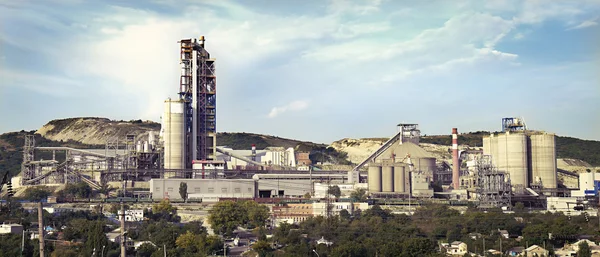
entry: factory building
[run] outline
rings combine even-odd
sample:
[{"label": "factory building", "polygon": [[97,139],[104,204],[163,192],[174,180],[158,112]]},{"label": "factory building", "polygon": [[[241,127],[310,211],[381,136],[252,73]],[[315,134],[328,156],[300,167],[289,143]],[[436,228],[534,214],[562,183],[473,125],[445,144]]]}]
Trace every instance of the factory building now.
[{"label": "factory building", "polygon": [[525,188],[536,188],[557,189],[557,180],[555,135],[544,132],[527,130],[522,120],[514,118],[507,118],[503,119],[504,132],[493,134],[483,138],[483,154],[492,156],[492,163],[498,170],[508,172],[510,175],[511,182],[516,192],[523,192]]},{"label": "factory building", "polygon": [[[289,148],[285,149],[281,147],[268,147],[263,150],[235,150],[225,147],[217,147],[221,152],[217,153],[217,160],[221,160],[226,162],[226,166],[230,169],[244,169],[249,166],[256,166],[248,160],[260,163],[266,166],[291,167],[296,167],[297,164],[295,152],[293,148]],[[237,158],[234,156],[240,156],[245,158]]]},{"label": "factory building", "polygon": [[254,198],[257,194],[257,184],[256,180],[246,179],[172,179],[154,179],[150,180],[150,191],[153,199],[165,199],[182,200],[179,190],[181,183],[186,183],[188,196],[189,199],[202,199],[203,202],[211,202],[218,201],[218,198]]},{"label": "factory building", "polygon": [[398,124],[399,132],[368,158],[364,162],[358,165],[368,164],[368,191],[372,194],[378,195],[389,194],[411,195],[421,197],[433,197],[433,191],[430,187],[430,183],[437,169],[435,157],[420,147],[418,146],[420,134],[417,124]]}]

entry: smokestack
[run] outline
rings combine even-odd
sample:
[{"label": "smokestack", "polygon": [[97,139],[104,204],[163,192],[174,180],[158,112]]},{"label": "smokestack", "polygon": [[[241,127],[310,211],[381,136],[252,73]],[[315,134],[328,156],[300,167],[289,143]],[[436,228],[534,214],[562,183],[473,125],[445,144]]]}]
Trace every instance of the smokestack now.
[{"label": "smokestack", "polygon": [[458,135],[457,128],[452,128],[452,152],[453,162],[452,181],[453,189],[459,189],[460,184],[459,181],[460,172],[459,174],[460,167],[459,166],[458,145],[457,139]]}]

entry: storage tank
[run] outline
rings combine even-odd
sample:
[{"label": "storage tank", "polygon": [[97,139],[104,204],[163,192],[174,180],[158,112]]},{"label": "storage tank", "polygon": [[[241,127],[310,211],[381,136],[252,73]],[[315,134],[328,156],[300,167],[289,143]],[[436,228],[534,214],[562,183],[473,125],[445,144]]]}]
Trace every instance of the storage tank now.
[{"label": "storage tank", "polygon": [[434,174],[437,168],[436,163],[436,159],[427,157],[421,158],[412,158],[411,156],[411,160],[414,166],[414,171],[420,171],[426,174]]},{"label": "storage tank", "polygon": [[150,146],[148,141],[144,141],[143,144],[143,152],[146,153],[150,152],[149,149],[150,151]]},{"label": "storage tank", "polygon": [[394,192],[394,167],[392,166],[383,166],[382,169],[382,192]]},{"label": "storage tank", "polygon": [[369,192],[374,193],[383,191],[382,190],[382,183],[381,179],[382,175],[381,176],[382,171],[382,167],[380,166],[369,166],[368,171],[368,186]]},{"label": "storage tank", "polygon": [[394,166],[394,192],[397,193],[404,193],[405,191],[405,177],[406,179],[405,170],[405,166]]},{"label": "storage tank", "polygon": [[148,141],[150,145],[150,149],[151,149],[153,148],[151,147],[156,145],[155,139],[155,135],[154,131],[149,131],[148,134]]},{"label": "storage tank", "polygon": [[496,159],[497,167],[500,171],[508,171],[510,175],[511,183],[514,186],[529,187],[528,178],[528,170],[527,147],[527,138],[525,134],[519,133],[511,133],[508,132],[497,136],[497,143],[498,147],[497,154],[492,157]]},{"label": "storage tank", "polygon": [[182,101],[170,100],[165,100],[165,106],[163,118],[164,130],[164,167],[166,169],[184,169],[185,157],[184,146],[185,142],[184,127],[184,106]]},{"label": "storage tank", "polygon": [[532,179],[540,178],[544,188],[557,188],[557,172],[556,156],[555,135],[553,134],[544,133],[542,134],[535,134],[530,136],[531,146],[530,144],[531,153],[530,158],[531,162],[532,174]]}]

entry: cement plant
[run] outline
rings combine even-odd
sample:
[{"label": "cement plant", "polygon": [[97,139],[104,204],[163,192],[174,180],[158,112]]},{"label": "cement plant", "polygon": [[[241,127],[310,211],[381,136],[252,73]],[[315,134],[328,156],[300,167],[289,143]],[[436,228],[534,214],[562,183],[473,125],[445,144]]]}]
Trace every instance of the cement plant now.
[{"label": "cement plant", "polygon": [[[448,128],[452,133],[452,162],[438,160],[419,145],[420,136],[419,124],[398,124],[396,133],[351,170],[319,170],[312,167],[308,152],[296,152],[293,148],[257,150],[254,145],[248,145],[248,150],[236,150],[220,145],[216,134],[217,96],[216,63],[205,47],[204,36],[197,39],[183,39],[179,41],[181,75],[177,89],[178,99],[165,99],[160,133],[130,134],[123,138],[112,138],[102,149],[83,149],[37,146],[33,136],[27,136],[24,147],[21,176],[13,178],[12,186],[51,185],[83,181],[96,190],[109,183],[123,189],[132,188],[127,196],[137,199],[181,199],[176,189],[181,181],[188,184],[189,198],[205,202],[214,202],[224,198],[301,198],[308,193],[313,197],[325,197],[327,185],[338,185],[348,191],[364,187],[373,201],[386,201],[399,205],[408,204],[409,199],[421,201],[432,200],[455,204],[473,203],[480,208],[503,208],[509,211],[515,202],[526,202],[528,206],[555,211],[580,206],[585,210],[597,207],[596,201],[587,199],[597,195],[596,173],[580,174],[578,190],[558,188],[555,134],[528,128],[522,118],[501,118],[501,132],[492,133],[483,138],[483,148],[462,149],[458,140],[458,128]],[[53,158],[49,160],[36,159],[37,152],[52,152]],[[57,152],[64,152],[67,157],[65,161],[59,162],[54,157]],[[434,192],[431,184],[440,183],[444,191]]]},{"label": "cement plant", "polygon": [[[342,209],[352,213],[357,210],[366,210],[375,205],[384,206],[395,214],[412,215],[417,207],[430,203],[443,204],[465,210],[469,205],[484,211],[498,209],[505,213],[513,213],[518,202],[533,211],[566,213],[570,216],[596,216],[598,212],[598,191],[600,187],[600,174],[590,170],[579,174],[557,169],[556,137],[551,128],[529,128],[522,117],[497,117],[499,131],[483,136],[482,147],[466,146],[459,141],[460,123],[448,125],[447,130],[451,135],[450,160],[440,159],[423,147],[419,124],[403,123],[389,129],[391,137],[353,167],[344,168],[322,169],[308,157],[312,152],[282,147],[270,147],[259,149],[251,143],[245,149],[234,149],[220,143],[217,134],[217,107],[218,91],[216,59],[210,55],[204,36],[197,39],[183,39],[179,41],[180,73],[171,87],[179,97],[152,104],[164,105],[159,134],[151,130],[142,133],[114,136],[96,149],[80,149],[71,147],[38,145],[34,135],[26,135],[22,155],[21,173],[9,180],[10,190],[43,186],[57,186],[83,182],[96,191],[108,187],[118,188],[119,193],[114,192],[101,199],[49,199],[47,203],[78,203],[92,205],[99,203],[155,203],[166,199],[173,203],[207,205],[229,200],[239,201],[248,200],[269,205],[270,221],[275,227],[284,222],[296,224],[314,216],[326,216],[338,214]],[[558,174],[576,182],[573,187],[559,186]],[[333,186],[338,186],[341,196],[333,200],[330,191]],[[363,200],[351,197],[353,192],[366,192]],[[135,214],[127,212],[132,217],[122,219],[134,219]],[[185,194],[180,192],[185,183]],[[60,161],[57,155],[66,156]]]}]

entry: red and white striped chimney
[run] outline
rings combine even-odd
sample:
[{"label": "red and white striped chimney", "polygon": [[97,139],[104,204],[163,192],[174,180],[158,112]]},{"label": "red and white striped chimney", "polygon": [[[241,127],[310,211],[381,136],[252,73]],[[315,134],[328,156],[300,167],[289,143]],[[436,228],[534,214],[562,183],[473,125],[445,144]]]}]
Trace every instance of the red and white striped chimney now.
[{"label": "red and white striped chimney", "polygon": [[458,145],[458,135],[457,128],[452,128],[452,152],[453,162],[452,181],[453,189],[459,189],[460,184],[459,181],[460,172],[459,174],[460,167],[459,166]]}]

